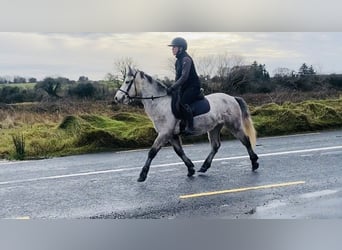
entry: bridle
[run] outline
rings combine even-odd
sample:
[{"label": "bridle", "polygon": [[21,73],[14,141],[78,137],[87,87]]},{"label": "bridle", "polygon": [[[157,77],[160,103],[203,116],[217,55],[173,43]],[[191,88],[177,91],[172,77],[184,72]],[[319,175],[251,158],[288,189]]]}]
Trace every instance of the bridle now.
[{"label": "bridle", "polygon": [[122,90],[121,87],[117,90],[123,92],[130,100],[135,98],[136,97],[131,97],[129,94],[129,92],[131,88],[133,85],[133,83],[135,88],[135,92],[137,95],[137,90],[135,85],[134,83],[136,76],[138,72],[137,71],[134,75],[132,80],[131,80],[127,89],[127,91]]},{"label": "bridle", "polygon": [[[155,96],[145,97],[139,96],[138,97],[137,92],[138,94],[136,86],[135,81],[137,74],[140,71],[138,71],[133,75],[133,79],[129,82],[129,85],[126,91],[119,88],[118,91],[120,91],[124,93],[127,97],[128,99],[133,100],[144,100],[148,99],[152,100],[164,97],[168,96],[167,95],[167,94],[159,96]],[[133,85],[134,85],[135,93],[136,94],[135,96],[131,96],[130,97],[129,92]]]}]

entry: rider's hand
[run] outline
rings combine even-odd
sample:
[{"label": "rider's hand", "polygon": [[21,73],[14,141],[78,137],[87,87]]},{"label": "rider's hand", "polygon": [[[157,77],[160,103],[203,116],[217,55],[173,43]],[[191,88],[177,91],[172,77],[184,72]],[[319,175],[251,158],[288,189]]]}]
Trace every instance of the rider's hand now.
[{"label": "rider's hand", "polygon": [[171,95],[173,93],[174,89],[172,86],[170,87],[168,87],[167,90],[166,90],[168,95]]}]

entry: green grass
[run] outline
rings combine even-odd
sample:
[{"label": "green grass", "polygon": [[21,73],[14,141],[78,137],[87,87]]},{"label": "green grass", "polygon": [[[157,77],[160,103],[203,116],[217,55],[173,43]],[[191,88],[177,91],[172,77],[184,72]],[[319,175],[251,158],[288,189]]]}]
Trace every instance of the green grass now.
[{"label": "green grass", "polygon": [[281,135],[302,132],[314,131],[327,129],[342,128],[342,98],[334,100],[324,100],[306,101],[299,103],[286,103],[283,105],[269,104],[256,108],[252,111],[252,115],[255,126],[259,136]]},{"label": "green grass", "polygon": [[[53,114],[38,113],[31,118],[27,107],[15,106],[16,112],[23,112],[17,114],[11,109],[6,113],[0,111],[0,137],[0,158],[16,159],[16,153],[12,138],[16,135],[22,135],[25,140],[25,155],[26,159],[51,157],[94,152],[147,147],[151,146],[156,136],[152,123],[146,115],[134,109],[125,108],[107,112],[97,106],[87,113],[83,112],[76,114],[58,114],[62,118],[52,120]],[[283,135],[296,133],[329,129],[342,129],[342,98],[338,99],[307,101],[299,103],[269,104],[258,107],[251,107],[251,112],[254,123],[259,136]],[[228,130],[222,130],[223,139],[231,138]],[[190,142],[206,139],[206,136],[184,140]],[[36,110],[33,103],[32,110]]]},{"label": "green grass", "polygon": [[37,83],[11,83],[9,84],[0,84],[0,88],[8,86],[11,87],[18,87],[24,89],[34,89],[34,88],[36,84]]},{"label": "green grass", "polygon": [[151,145],[156,134],[150,121],[146,116],[139,114],[118,113],[118,120],[115,116],[109,117],[96,115],[66,116],[61,123],[49,125],[45,124],[23,125],[16,128],[2,129],[0,135],[3,139],[0,143],[0,157],[11,159],[15,159],[15,149],[11,137],[17,133],[22,133],[25,139],[26,149],[25,154],[26,158],[43,158],[66,155],[95,152],[115,149],[145,147]]}]

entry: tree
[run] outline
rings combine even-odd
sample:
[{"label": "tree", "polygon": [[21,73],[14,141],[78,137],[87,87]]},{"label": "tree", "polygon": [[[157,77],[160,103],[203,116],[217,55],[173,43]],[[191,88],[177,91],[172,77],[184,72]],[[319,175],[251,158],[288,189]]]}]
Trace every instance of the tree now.
[{"label": "tree", "polygon": [[245,81],[245,74],[246,68],[244,65],[244,61],[243,57],[236,55],[228,55],[226,52],[225,54],[217,55],[216,60],[217,73],[215,78],[215,81],[217,81],[221,82],[221,89],[226,92],[232,92],[235,88],[236,90],[236,86]]},{"label": "tree", "polygon": [[96,90],[95,86],[91,83],[87,82],[89,83],[81,83],[77,84],[77,86],[73,88],[69,89],[69,94],[72,95],[76,96],[80,98],[85,98],[94,97]]},{"label": "tree", "polygon": [[299,69],[298,74],[299,77],[297,81],[296,82],[296,88],[302,91],[311,91],[315,89],[317,89],[321,87],[323,83],[322,79],[318,76],[316,76],[316,73],[311,64],[310,68],[306,63],[303,63]]},{"label": "tree", "polygon": [[5,77],[0,77],[0,84],[4,84],[9,82],[8,81]]},{"label": "tree", "polygon": [[328,79],[328,81],[332,87],[336,89],[341,89],[342,91],[342,75],[340,74],[331,74]]},{"label": "tree", "polygon": [[292,77],[294,75],[294,71],[288,68],[282,67],[280,67],[274,70],[274,76],[275,78]]},{"label": "tree", "polygon": [[136,69],[137,65],[131,57],[123,57],[115,61],[114,66],[115,64],[115,71],[119,73],[119,76],[121,73],[122,78],[124,78],[126,74],[126,68],[129,66]]},{"label": "tree", "polygon": [[104,78],[105,81],[109,81],[114,82],[116,80],[116,76],[115,75],[111,73],[107,73]]},{"label": "tree", "polygon": [[315,70],[314,70],[312,65],[311,65],[308,70],[308,74],[311,75],[315,75],[316,74]]},{"label": "tree", "polygon": [[[249,73],[250,71],[250,66],[246,65],[241,65],[239,66],[235,66],[230,69],[227,75],[223,89],[228,92],[233,92],[239,90],[241,90],[237,92],[242,92],[240,91],[246,87],[242,86],[246,86],[249,81],[250,77],[251,78]],[[246,91],[241,91],[244,92]]]},{"label": "tree", "polygon": [[199,57],[196,61],[196,68],[200,76],[205,77],[203,78],[209,79],[213,77],[216,69],[216,65],[217,57],[213,56],[206,56],[204,57]]},{"label": "tree", "polygon": [[57,77],[56,80],[57,81],[61,83],[62,84],[70,84],[71,83],[70,79],[69,79],[65,77]]},{"label": "tree", "polygon": [[24,77],[16,76],[15,76],[13,80],[13,83],[26,83],[26,79]]},{"label": "tree", "polygon": [[252,64],[250,69],[251,69],[253,76],[255,79],[256,80],[269,80],[270,78],[269,73],[267,72],[265,64],[260,64],[258,65],[257,61],[254,61]]},{"label": "tree", "polygon": [[80,76],[78,80],[78,82],[83,83],[89,82],[89,78],[85,76]]},{"label": "tree", "polygon": [[60,96],[58,94],[58,93],[61,89],[61,87],[62,83],[54,78],[48,77],[43,80],[43,81],[36,84],[35,89],[41,89],[45,91],[49,96],[54,97],[60,98]]},{"label": "tree", "polygon": [[223,83],[222,89],[227,92],[233,93],[236,92],[242,94],[248,92],[270,92],[272,87],[270,83],[270,77],[268,72],[267,72],[265,64],[258,64],[255,60],[251,65],[247,65],[241,64],[242,60],[238,60],[237,62],[240,62],[240,65],[236,65],[232,67],[223,68],[219,73],[223,75]]},{"label": "tree", "polygon": [[37,81],[37,79],[32,77],[28,79],[29,83],[36,83]]},{"label": "tree", "polygon": [[284,68],[278,68],[274,71],[273,84],[277,85],[278,88],[292,89],[296,89],[297,87],[297,83],[296,85],[297,80],[297,76],[294,70],[288,69],[290,68],[286,68],[282,67]]},{"label": "tree", "polygon": [[315,69],[314,71],[312,64],[309,68],[306,63],[303,63],[301,67],[300,67],[298,72],[299,76],[307,76],[314,75],[316,74]]}]

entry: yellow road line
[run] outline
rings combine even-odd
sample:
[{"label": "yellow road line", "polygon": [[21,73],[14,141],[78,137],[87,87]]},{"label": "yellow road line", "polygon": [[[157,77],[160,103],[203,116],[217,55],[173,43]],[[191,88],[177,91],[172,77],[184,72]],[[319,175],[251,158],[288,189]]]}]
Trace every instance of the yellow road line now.
[{"label": "yellow road line", "polygon": [[306,182],[304,181],[298,181],[294,182],[291,182],[275,184],[272,184],[260,186],[248,187],[234,189],[217,191],[207,192],[194,194],[184,195],[179,196],[180,200],[181,199],[198,198],[199,197],[215,195],[231,193],[248,191],[253,190],[263,189],[272,188],[289,186],[294,185],[303,184]]},{"label": "yellow road line", "polygon": [[30,217],[28,216],[21,216],[17,217],[10,217],[4,218],[2,219],[15,220],[30,220]]},{"label": "yellow road line", "polygon": [[31,218],[28,216],[20,216],[22,217],[17,217],[14,219],[21,220],[28,220]]}]

